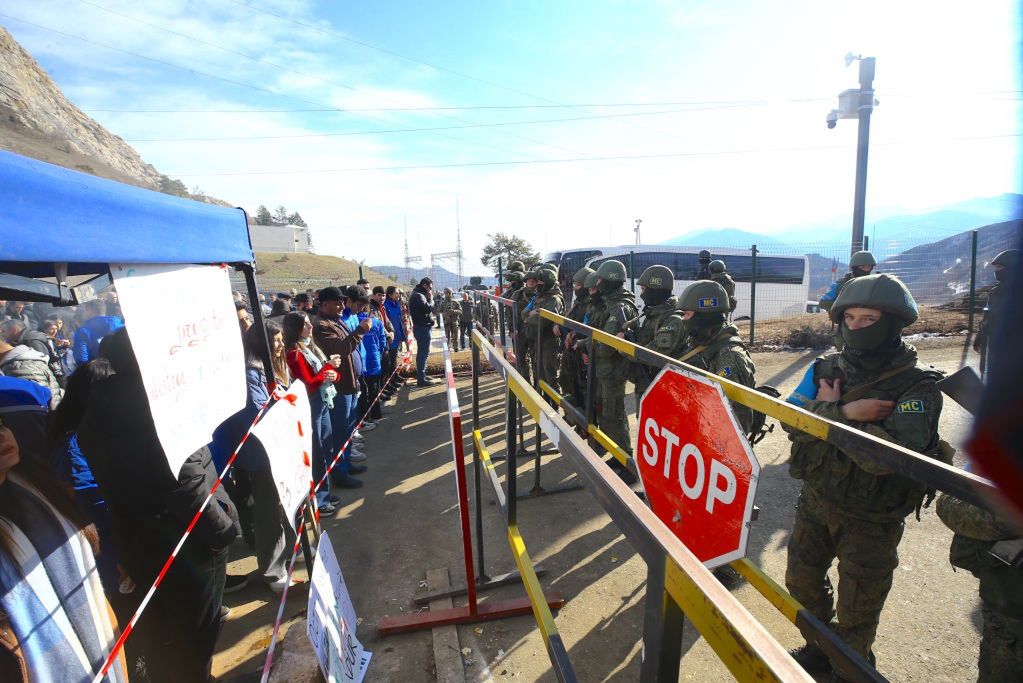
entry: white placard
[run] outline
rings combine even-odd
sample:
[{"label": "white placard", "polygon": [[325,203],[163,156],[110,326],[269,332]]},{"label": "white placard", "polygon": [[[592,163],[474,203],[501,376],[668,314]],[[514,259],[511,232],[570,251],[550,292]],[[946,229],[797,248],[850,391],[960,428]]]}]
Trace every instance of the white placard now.
[{"label": "white placard", "polygon": [[273,405],[253,428],[252,433],[262,444],[268,457],[271,470],[281,503],[289,518],[293,520],[300,505],[308,496],[311,484],[312,433],[311,420],[311,410],[306,387],[300,380],[295,380],[282,399]]},{"label": "white placard", "polygon": [[372,653],[366,651],[356,636],[357,621],[354,608],[336,556],[326,530],[320,536],[315,563],[310,580],[310,589],[307,613],[307,632],[318,659],[321,671],[328,683],[361,683],[367,670]]},{"label": "white placard", "polygon": [[141,372],[156,430],[172,472],[176,477],[184,461],[196,450],[211,442],[214,428],[245,406],[247,392],[243,349],[227,269],[222,267],[167,264],[109,264],[128,332]]}]

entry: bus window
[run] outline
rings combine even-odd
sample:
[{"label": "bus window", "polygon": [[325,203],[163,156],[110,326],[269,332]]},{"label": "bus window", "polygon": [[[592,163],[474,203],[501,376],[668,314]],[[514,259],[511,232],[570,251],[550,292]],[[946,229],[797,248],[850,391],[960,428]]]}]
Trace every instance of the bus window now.
[{"label": "bus window", "polygon": [[[795,258],[767,256],[757,258],[757,283],[788,284],[803,284],[805,261],[801,258]],[[736,282],[750,282],[752,278],[752,256],[747,255],[739,256],[725,256],[715,257],[724,261],[728,272]]]}]

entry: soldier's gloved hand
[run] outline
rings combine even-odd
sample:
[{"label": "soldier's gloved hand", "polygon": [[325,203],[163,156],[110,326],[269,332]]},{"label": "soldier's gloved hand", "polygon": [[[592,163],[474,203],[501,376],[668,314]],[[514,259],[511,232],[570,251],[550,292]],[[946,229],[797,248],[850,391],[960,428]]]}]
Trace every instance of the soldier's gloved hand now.
[{"label": "soldier's gloved hand", "polygon": [[858,399],[840,407],[842,413],[848,420],[852,421],[869,423],[882,421],[890,415],[895,406],[895,402],[878,399]]},{"label": "soldier's gloved hand", "polygon": [[556,325],[552,327],[552,331],[555,337],[561,337],[561,331],[559,326]]}]

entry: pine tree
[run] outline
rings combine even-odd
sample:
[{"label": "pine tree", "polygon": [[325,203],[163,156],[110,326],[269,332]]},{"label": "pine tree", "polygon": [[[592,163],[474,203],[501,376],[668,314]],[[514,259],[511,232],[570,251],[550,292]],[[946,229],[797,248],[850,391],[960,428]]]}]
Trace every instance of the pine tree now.
[{"label": "pine tree", "polygon": [[255,217],[255,224],[260,225],[273,225],[273,217],[267,207],[261,204],[258,208]]},{"label": "pine tree", "polygon": [[297,211],[288,216],[288,224],[297,226],[302,227],[308,227],[307,223],[304,220]]},{"label": "pine tree", "polygon": [[272,221],[274,225],[283,226],[288,224],[289,217],[286,209],[283,205],[279,205],[273,213]]}]

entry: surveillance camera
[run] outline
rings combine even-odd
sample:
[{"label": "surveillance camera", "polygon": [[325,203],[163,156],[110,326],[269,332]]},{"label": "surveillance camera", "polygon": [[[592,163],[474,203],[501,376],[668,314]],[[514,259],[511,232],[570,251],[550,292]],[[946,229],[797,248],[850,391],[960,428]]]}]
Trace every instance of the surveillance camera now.
[{"label": "surveillance camera", "polygon": [[838,110],[833,110],[827,115],[826,120],[827,126],[829,129],[833,129],[836,127],[838,119]]}]

